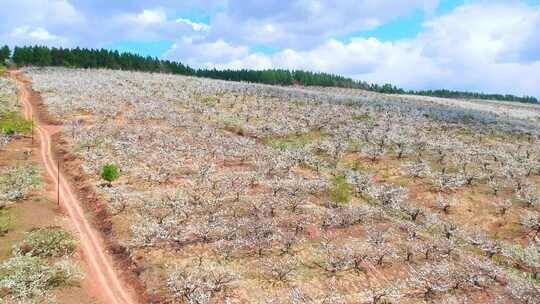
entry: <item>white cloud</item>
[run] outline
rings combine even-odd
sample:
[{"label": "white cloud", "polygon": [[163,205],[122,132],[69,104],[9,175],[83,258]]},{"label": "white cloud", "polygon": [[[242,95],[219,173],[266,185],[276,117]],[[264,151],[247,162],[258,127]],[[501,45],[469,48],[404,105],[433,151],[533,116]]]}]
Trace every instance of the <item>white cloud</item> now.
[{"label": "white cloud", "polygon": [[198,32],[201,31],[205,31],[209,30],[210,27],[207,24],[194,22],[188,19],[184,18],[179,18],[175,21],[179,23],[184,23],[190,25],[194,31]]},{"label": "white cloud", "polygon": [[50,33],[46,30],[40,27],[34,28],[33,29],[27,26],[15,28],[10,35],[16,39],[22,39],[29,38],[32,40],[36,40],[40,42],[47,41],[52,41],[59,40],[59,37]]},{"label": "white cloud", "polygon": [[0,26],[4,27],[14,24],[26,24],[31,26],[47,24],[49,26],[53,27],[59,25],[75,25],[81,22],[84,18],[71,3],[70,1],[62,0],[18,0],[16,1],[2,1],[1,9],[2,11],[2,18],[0,18]]},{"label": "white cloud", "polygon": [[[435,17],[425,23],[423,32],[413,39],[390,42],[382,42],[375,38],[355,38],[346,43],[333,39],[329,39],[313,48],[302,50],[289,48],[270,55],[259,53],[247,53],[246,47],[219,40],[215,43],[202,43],[203,47],[199,48],[196,41],[191,41],[189,48],[196,51],[190,53],[188,62],[197,66],[214,66],[220,68],[275,68],[304,69],[342,74],[363,80],[380,83],[389,82],[412,89],[435,88],[445,88],[520,94],[530,94],[540,96],[540,17],[540,7],[532,7],[516,2],[486,2],[464,5],[444,16]],[[172,58],[183,58],[181,52],[169,53]],[[207,56],[207,52],[218,54],[223,52],[224,56]],[[313,10],[320,9],[315,6]]]},{"label": "white cloud", "polygon": [[458,8],[450,14],[428,21],[424,25],[428,30],[418,37],[418,43],[424,45],[424,52],[427,56],[457,58],[471,62],[484,61],[492,62],[515,61],[520,61],[524,52],[536,41],[540,40],[539,34],[540,22],[540,11],[539,7],[533,8],[518,3],[514,4],[500,2],[484,3],[464,5]]},{"label": "white cloud", "polygon": [[39,27],[34,30],[30,32],[29,31],[29,35],[32,39],[44,41],[57,40],[58,40],[58,37],[55,35],[50,34],[48,31],[40,27]]},{"label": "white cloud", "polygon": [[121,24],[127,26],[142,28],[146,27],[157,26],[165,24],[167,21],[167,16],[165,11],[161,8],[156,8],[154,9],[144,9],[137,13],[122,13],[114,16],[112,21],[117,24]]},{"label": "white cloud", "polygon": [[165,9],[160,7],[152,9],[144,9],[136,13],[123,13],[113,16],[111,21],[107,24],[109,30],[112,34],[111,40],[115,39],[137,41],[151,41],[174,40],[179,37],[192,35],[207,30],[208,25],[194,22],[188,19],[178,19],[174,20],[169,18]]},{"label": "white cloud", "polygon": [[4,43],[11,45],[24,45],[37,43],[51,45],[57,45],[61,44],[69,47],[73,41],[67,38],[68,32],[75,31],[79,32],[84,26],[86,22],[86,18],[68,1],[64,0],[19,0],[17,1],[3,1],[1,6],[2,16],[0,19],[0,40]]},{"label": "white cloud", "polygon": [[200,42],[201,37],[185,37],[175,43],[172,47],[164,56],[164,58],[175,59],[182,58],[182,62],[198,67],[210,67],[219,65],[242,59],[242,60],[249,61],[249,48],[245,46],[235,46],[228,43],[221,39],[214,42]]},{"label": "white cloud", "polygon": [[205,65],[208,67],[215,67],[221,69],[231,69],[235,70],[242,69],[270,69],[276,67],[276,66],[272,59],[267,56],[260,54],[254,53],[256,54],[250,54],[245,57],[237,59],[232,60],[224,63],[218,64],[210,63]]},{"label": "white cloud", "polygon": [[[199,24],[187,19],[179,21],[168,18],[168,13],[173,12],[168,7],[170,1],[120,1],[116,1],[92,0],[7,0],[1,1],[0,36],[0,41],[12,45],[23,45],[40,43],[50,45],[69,47],[101,47],[109,43],[122,41],[139,42],[148,42],[170,40],[174,40],[184,35],[188,35],[207,30],[204,24]],[[29,27],[26,33],[13,35],[14,30]],[[175,6],[187,6],[189,1],[187,0]]]},{"label": "white cloud", "polygon": [[152,10],[148,9],[144,9],[142,12],[132,17],[128,15],[128,18],[133,18],[133,20],[137,23],[144,25],[158,24],[163,23],[167,21],[167,17],[165,11],[162,9],[158,9]]},{"label": "white cloud", "polygon": [[423,10],[430,14],[438,4],[438,0],[408,0],[404,1],[386,0],[345,0],[335,1],[323,0],[319,1],[305,0],[284,1],[280,0],[253,1],[228,0],[226,10],[218,14],[213,18],[211,31],[209,39],[223,39],[236,44],[270,44],[277,47],[288,47],[298,49],[308,49],[326,41],[327,39],[357,31],[369,30],[400,16],[408,15],[417,10]]}]

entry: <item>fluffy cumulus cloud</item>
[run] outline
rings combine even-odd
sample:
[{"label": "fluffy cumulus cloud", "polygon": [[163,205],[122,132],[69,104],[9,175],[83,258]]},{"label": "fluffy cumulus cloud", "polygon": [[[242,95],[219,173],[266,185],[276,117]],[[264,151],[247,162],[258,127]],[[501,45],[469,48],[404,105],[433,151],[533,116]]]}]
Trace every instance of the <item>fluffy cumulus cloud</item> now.
[{"label": "fluffy cumulus cloud", "polygon": [[84,16],[80,15],[73,5],[69,1],[53,0],[20,0],[16,1],[2,1],[0,12],[0,41],[13,45],[18,44],[34,44],[36,43],[45,45],[66,44],[69,43],[64,35],[68,35],[70,31],[76,32],[84,28],[85,20]]},{"label": "fluffy cumulus cloud", "polygon": [[[439,0],[335,0],[277,0],[255,1],[223,0],[148,1],[70,0],[4,0],[0,14],[0,41],[11,45],[34,44],[93,47],[100,47],[120,41],[139,43],[168,42],[173,46],[161,57],[181,61],[196,67],[241,68],[279,68],[302,69],[338,73],[358,79],[381,83],[389,82],[412,89],[443,88],[524,94],[540,96],[540,14],[540,7],[524,0],[470,0],[441,15],[437,11]],[[369,37],[364,33],[400,19],[419,15],[424,19],[416,34],[397,40]]]},{"label": "fluffy cumulus cloud", "polygon": [[15,39],[20,38],[28,38],[34,41],[44,42],[51,41],[56,41],[60,39],[56,36],[51,34],[46,30],[40,27],[32,28],[28,26],[19,27],[14,29],[9,35]]},{"label": "fluffy cumulus cloud", "polygon": [[[240,51],[233,56],[228,52],[224,52],[219,60],[213,62],[205,61],[203,66],[215,66],[221,68],[274,68],[305,69],[343,74],[359,79],[380,83],[389,82],[412,89],[445,88],[520,94],[528,94],[540,96],[540,40],[540,7],[528,6],[520,2],[512,1],[501,2],[485,1],[461,6],[443,16],[433,16],[423,23],[423,31],[413,38],[398,41],[382,42],[375,37],[369,38],[353,38],[346,42],[330,38],[319,44],[307,49],[287,48],[270,55],[261,53],[249,53],[242,56]],[[189,58],[192,64],[201,65],[197,58],[204,58],[205,54]],[[226,49],[240,49],[242,44],[234,45],[226,42]],[[215,55],[220,50],[211,50]]]},{"label": "fluffy cumulus cloud", "polygon": [[370,30],[400,16],[407,15],[419,9],[430,12],[437,6],[438,0],[409,0],[405,1],[385,0],[354,0],[324,1],[302,0],[286,1],[278,0],[256,1],[229,0],[224,11],[217,14],[213,22],[210,37],[221,37],[233,43],[260,43],[269,44],[280,47],[288,47],[298,49],[303,49],[315,46],[322,40],[354,31]]},{"label": "fluffy cumulus cloud", "polygon": [[162,7],[158,7],[134,12],[117,14],[113,16],[107,25],[110,34],[108,40],[113,41],[116,39],[135,41],[157,41],[173,39],[179,36],[185,36],[194,34],[206,30],[206,25],[193,22],[187,19],[179,18],[174,18],[168,15],[166,10]]},{"label": "fluffy cumulus cloud", "polygon": [[190,10],[194,7],[208,8],[211,12],[217,4],[210,1],[183,1],[173,4],[169,1],[144,1],[60,0],[5,0],[1,2],[0,19],[0,41],[12,45],[40,44],[45,45],[71,47],[75,46],[90,47],[101,47],[110,43],[122,41],[147,42],[169,40],[173,40],[183,36],[208,30],[208,25],[200,23],[184,18],[176,18],[175,13],[179,11]]},{"label": "fluffy cumulus cloud", "polygon": [[201,37],[185,37],[184,39],[177,41],[165,55],[166,58],[182,58],[183,62],[193,66],[209,68],[228,64],[232,61],[240,60],[245,61],[249,61],[249,48],[245,46],[234,46],[220,39],[214,42],[209,42],[199,41]]}]

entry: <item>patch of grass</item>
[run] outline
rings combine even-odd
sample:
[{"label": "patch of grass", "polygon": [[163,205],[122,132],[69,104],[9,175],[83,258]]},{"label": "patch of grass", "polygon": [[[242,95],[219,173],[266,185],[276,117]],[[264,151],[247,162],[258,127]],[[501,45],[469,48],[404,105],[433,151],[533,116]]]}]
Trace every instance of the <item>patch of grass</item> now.
[{"label": "patch of grass", "polygon": [[352,116],[352,118],[354,121],[358,121],[360,122],[364,121],[368,121],[372,119],[370,115],[368,113],[365,113],[361,114],[356,114]]},{"label": "patch of grass", "polygon": [[470,136],[474,135],[474,131],[472,129],[468,128],[460,128],[456,133],[456,135],[461,136]]},{"label": "patch of grass", "polygon": [[373,172],[373,168],[372,165],[363,161],[359,159],[354,159],[350,161],[349,161],[348,165],[350,166],[352,170],[357,171]]},{"label": "patch of grass", "polygon": [[351,198],[353,193],[353,189],[351,185],[347,181],[345,176],[341,175],[333,178],[331,182],[332,182],[331,186],[329,190],[329,194],[333,201],[337,203],[345,203],[349,202]]},{"label": "patch of grass", "polygon": [[281,151],[302,147],[306,146],[322,139],[327,135],[319,131],[313,131],[306,133],[296,133],[290,134],[284,137],[274,138],[270,137],[266,137],[262,139],[263,144],[269,145],[274,148]]},{"label": "patch of grass", "polygon": [[385,211],[387,215],[389,215],[393,217],[394,218],[401,220],[406,221],[411,219],[411,217],[404,212],[400,210],[392,208],[387,208]]},{"label": "patch of grass", "polygon": [[43,257],[61,257],[69,255],[73,253],[76,247],[76,242],[70,233],[59,227],[47,227],[33,230],[27,234],[22,242],[15,246],[14,251],[15,255],[27,255]]},{"label": "patch of grass", "polygon": [[0,209],[0,237],[3,236],[8,233],[11,228],[12,224],[12,218],[9,209],[1,208]]},{"label": "patch of grass", "polygon": [[218,103],[219,101],[219,97],[217,96],[204,96],[199,99],[199,102],[206,106],[212,106]]},{"label": "patch of grass", "polygon": [[75,145],[73,149],[75,153],[79,153],[83,151],[85,149],[95,148],[100,146],[104,144],[105,143],[105,139],[103,137],[99,136],[98,137],[80,142],[76,144]]},{"label": "patch of grass", "polygon": [[302,107],[307,106],[307,102],[299,100],[293,100],[295,101],[291,101],[290,104],[298,108]]},{"label": "patch of grass", "polygon": [[538,274],[528,273],[527,276],[528,280],[532,282],[532,283],[539,284],[540,284],[540,274]]},{"label": "patch of grass", "polygon": [[393,178],[393,183],[399,186],[403,187],[407,187],[409,186],[411,182],[411,178],[407,176],[401,176],[394,179]]},{"label": "patch of grass", "polygon": [[381,174],[381,181],[387,181],[390,177],[391,179],[392,175],[390,169],[387,167],[386,167],[382,169]]},{"label": "patch of grass", "polygon": [[32,122],[24,118],[18,114],[14,112],[10,112],[2,115],[0,119],[0,132],[8,135],[21,134],[25,134],[30,132],[32,127]]},{"label": "patch of grass", "polygon": [[500,232],[505,231],[506,237],[510,236],[521,235],[519,234],[523,233],[523,227],[520,223],[516,222],[506,222],[503,228],[504,230],[498,232]]},{"label": "patch of grass", "polygon": [[530,135],[520,132],[509,132],[507,138],[512,142],[520,143],[523,142],[528,142],[530,139]]},{"label": "patch of grass", "polygon": [[366,141],[359,139],[357,140],[352,140],[347,143],[347,151],[353,153],[357,153],[362,152],[363,148],[370,145],[370,143]]},{"label": "patch of grass", "polygon": [[242,136],[246,135],[247,132],[244,126],[246,119],[236,115],[220,115],[217,120],[219,123],[223,125],[223,129],[225,130],[236,134]]},{"label": "patch of grass", "polygon": [[367,193],[361,193],[359,196],[363,201],[369,205],[375,206],[379,206],[380,205],[378,200]]}]

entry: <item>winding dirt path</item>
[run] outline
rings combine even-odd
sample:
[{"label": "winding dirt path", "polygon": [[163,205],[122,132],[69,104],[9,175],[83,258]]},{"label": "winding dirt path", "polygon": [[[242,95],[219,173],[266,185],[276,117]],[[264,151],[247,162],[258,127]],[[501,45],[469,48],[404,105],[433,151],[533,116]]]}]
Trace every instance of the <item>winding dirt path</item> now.
[{"label": "winding dirt path", "polygon": [[[111,257],[106,254],[98,233],[90,224],[86,218],[80,202],[77,198],[66,179],[62,173],[58,174],[57,162],[54,157],[52,150],[52,135],[60,130],[59,126],[47,125],[37,119],[34,119],[34,129],[39,141],[39,152],[44,166],[55,187],[59,187],[60,193],[60,203],[61,207],[67,213],[78,233],[80,245],[84,259],[88,266],[90,278],[94,286],[96,286],[96,297],[106,304],[136,304],[134,295],[128,290],[123,282],[119,278],[113,267],[113,263]],[[11,71],[10,74],[16,80],[19,100],[23,108],[23,115],[28,119],[38,116],[34,114],[36,111],[30,100],[31,92],[31,86],[30,82],[25,80],[21,72],[17,71]]]}]

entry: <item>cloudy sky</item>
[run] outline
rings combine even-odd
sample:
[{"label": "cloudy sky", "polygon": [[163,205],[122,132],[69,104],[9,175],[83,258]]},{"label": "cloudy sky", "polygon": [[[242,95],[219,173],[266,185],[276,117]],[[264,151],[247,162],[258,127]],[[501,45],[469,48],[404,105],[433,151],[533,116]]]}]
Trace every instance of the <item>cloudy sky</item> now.
[{"label": "cloudy sky", "polygon": [[410,89],[444,88],[540,96],[540,0],[331,0],[227,0],[127,1],[99,0],[0,0],[0,44],[19,45],[38,44],[52,46],[106,48],[133,52],[181,61],[195,67],[240,68],[276,68],[303,69],[336,73],[371,82],[384,83],[388,82]]}]

